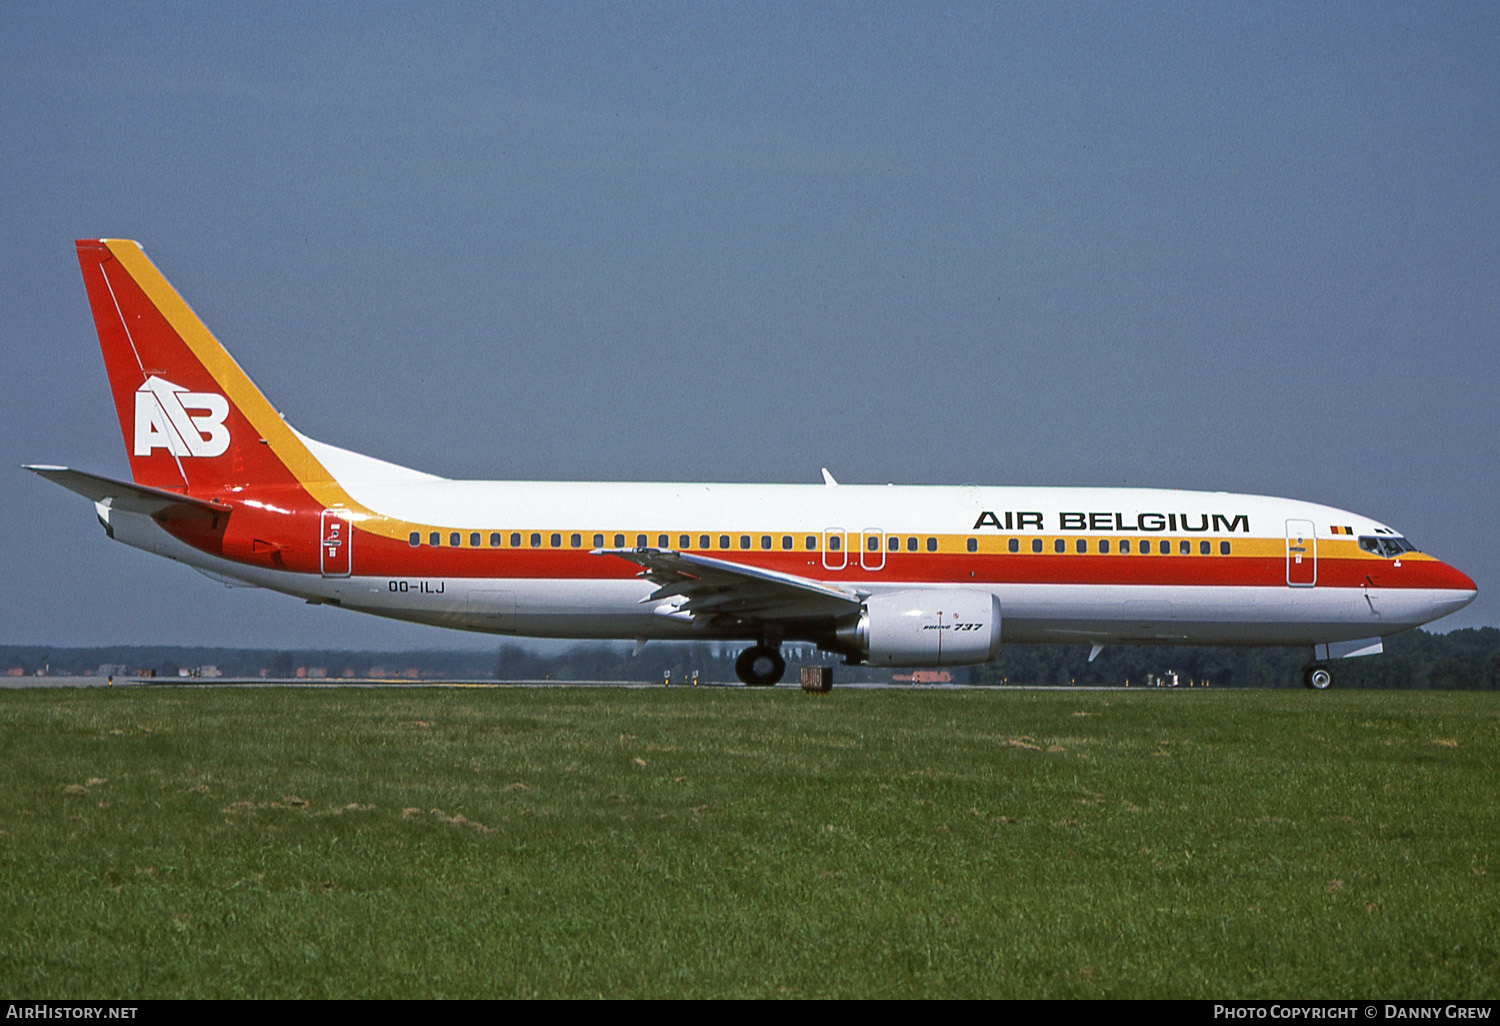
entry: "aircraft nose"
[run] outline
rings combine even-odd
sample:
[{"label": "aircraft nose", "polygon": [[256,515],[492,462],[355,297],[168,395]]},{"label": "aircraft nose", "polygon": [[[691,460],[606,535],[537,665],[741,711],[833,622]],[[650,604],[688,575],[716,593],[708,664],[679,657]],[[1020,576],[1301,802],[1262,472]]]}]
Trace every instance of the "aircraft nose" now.
[{"label": "aircraft nose", "polygon": [[1443,604],[1445,611],[1443,615],[1454,612],[1470,604],[1477,596],[1477,585],[1468,575],[1446,563],[1440,563],[1438,587],[1447,593]]}]

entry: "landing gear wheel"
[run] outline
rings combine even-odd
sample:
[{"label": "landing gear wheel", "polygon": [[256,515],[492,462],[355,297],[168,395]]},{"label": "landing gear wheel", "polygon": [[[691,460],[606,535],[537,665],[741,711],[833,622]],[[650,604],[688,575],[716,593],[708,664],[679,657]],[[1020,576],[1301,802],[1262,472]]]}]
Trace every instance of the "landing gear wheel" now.
[{"label": "landing gear wheel", "polygon": [[739,655],[735,663],[736,674],[743,683],[749,686],[770,686],[779,682],[785,673],[786,665],[777,647],[763,645],[759,645],[747,649]]},{"label": "landing gear wheel", "polygon": [[1304,672],[1304,682],[1306,687],[1317,690],[1326,690],[1332,686],[1332,674],[1326,666],[1315,665],[1307,668]]}]

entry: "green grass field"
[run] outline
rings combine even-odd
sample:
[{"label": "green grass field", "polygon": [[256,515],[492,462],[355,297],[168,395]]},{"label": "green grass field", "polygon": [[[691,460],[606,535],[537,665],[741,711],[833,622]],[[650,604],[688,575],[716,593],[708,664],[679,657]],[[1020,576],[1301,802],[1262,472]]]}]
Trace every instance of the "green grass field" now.
[{"label": "green grass field", "polygon": [[1485,693],[1222,691],[1037,692],[660,689],[201,690],[149,688],[0,692],[3,784],[0,788],[0,992],[10,998],[575,996],[1500,997],[1500,695]]}]

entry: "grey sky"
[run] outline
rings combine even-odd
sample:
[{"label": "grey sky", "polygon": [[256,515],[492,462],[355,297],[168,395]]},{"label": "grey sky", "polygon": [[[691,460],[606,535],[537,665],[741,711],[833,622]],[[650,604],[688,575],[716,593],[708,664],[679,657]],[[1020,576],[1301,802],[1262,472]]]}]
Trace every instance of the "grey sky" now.
[{"label": "grey sky", "polygon": [[293,424],[313,437],[451,477],[816,481],[822,464],[848,482],[1146,485],[1284,494],[1383,518],[1476,578],[1481,598],[1442,627],[1500,624],[1500,556],[1491,537],[1500,356],[1500,5],[1476,4],[253,5],[0,5],[0,293],[11,365],[0,410],[1,641],[76,644],[128,641],[331,646],[490,646],[494,639],[389,623],[216,583],[106,540],[87,503],[16,468],[51,461],[114,475],[128,471],[71,242],[82,235],[135,237]]}]

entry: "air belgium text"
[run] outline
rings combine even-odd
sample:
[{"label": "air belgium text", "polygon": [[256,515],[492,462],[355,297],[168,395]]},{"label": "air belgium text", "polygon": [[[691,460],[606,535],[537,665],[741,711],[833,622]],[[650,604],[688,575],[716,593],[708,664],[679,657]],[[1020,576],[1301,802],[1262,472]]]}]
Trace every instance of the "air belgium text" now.
[{"label": "air belgium text", "polygon": [[[1178,532],[1205,533],[1250,533],[1250,523],[1248,514],[1199,513],[1195,514],[1146,512],[1127,514],[1119,512],[1059,512],[1057,529],[1063,531],[1103,531],[1141,533]],[[1045,514],[1038,511],[1009,511],[997,512],[985,510],[980,514],[973,527],[976,531],[987,528],[1005,531],[1047,531]]]}]

